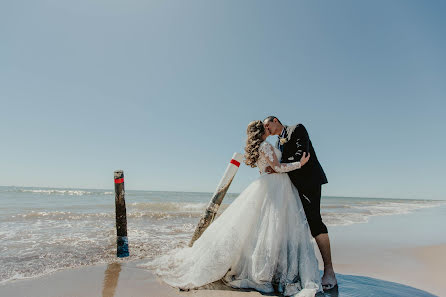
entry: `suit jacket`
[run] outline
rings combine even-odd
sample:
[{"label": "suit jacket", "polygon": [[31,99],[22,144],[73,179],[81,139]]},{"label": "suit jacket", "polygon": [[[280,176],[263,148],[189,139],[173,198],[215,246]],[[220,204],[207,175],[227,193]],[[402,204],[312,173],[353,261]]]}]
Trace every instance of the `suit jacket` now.
[{"label": "suit jacket", "polygon": [[[299,169],[289,172],[288,173],[291,180],[297,188],[306,187],[317,186],[328,183],[326,176],[319,162],[306,129],[302,124],[300,124],[293,126],[284,126],[285,130],[285,137],[287,140],[283,145],[282,157],[281,158],[281,163],[288,163],[300,161],[303,153],[304,152],[310,153],[310,158],[308,162]],[[275,145],[279,149],[279,140]]]}]

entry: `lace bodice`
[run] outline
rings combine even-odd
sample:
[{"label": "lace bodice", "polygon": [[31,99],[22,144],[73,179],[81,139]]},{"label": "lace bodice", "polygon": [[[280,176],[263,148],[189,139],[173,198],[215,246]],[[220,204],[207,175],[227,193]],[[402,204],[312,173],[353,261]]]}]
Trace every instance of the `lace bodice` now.
[{"label": "lace bodice", "polygon": [[260,146],[259,149],[260,156],[256,163],[256,164],[260,171],[260,173],[265,173],[265,169],[270,166],[277,172],[282,173],[292,171],[296,169],[300,169],[301,166],[300,162],[285,163],[281,164],[279,160],[281,159],[281,151],[273,146],[267,141],[263,141]]}]

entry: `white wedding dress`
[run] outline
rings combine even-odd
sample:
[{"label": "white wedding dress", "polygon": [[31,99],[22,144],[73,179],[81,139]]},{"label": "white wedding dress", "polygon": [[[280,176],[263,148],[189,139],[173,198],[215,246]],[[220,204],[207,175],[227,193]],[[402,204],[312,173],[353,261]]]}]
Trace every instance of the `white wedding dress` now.
[{"label": "white wedding dress", "polygon": [[[184,247],[173,250],[167,254],[154,259],[145,265],[155,269],[155,273],[172,286],[184,289],[192,289],[219,280],[234,288],[249,288],[268,293],[274,292],[273,284],[284,296],[314,296],[321,288],[318,264],[305,214],[298,193],[285,172],[300,168],[300,163],[278,164],[282,153],[265,140],[259,148],[260,156],[256,164],[262,175],[248,186],[205,231],[192,247]],[[278,174],[265,174],[265,168],[272,164]]]}]

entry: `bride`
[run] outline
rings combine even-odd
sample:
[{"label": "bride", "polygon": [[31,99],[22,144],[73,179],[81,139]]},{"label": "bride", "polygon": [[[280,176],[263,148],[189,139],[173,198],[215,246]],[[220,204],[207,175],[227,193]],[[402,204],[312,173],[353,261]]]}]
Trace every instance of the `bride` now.
[{"label": "bride", "polygon": [[[250,288],[266,293],[273,293],[275,288],[285,296],[314,296],[321,288],[318,264],[305,215],[297,190],[291,182],[286,172],[298,169],[306,163],[310,156],[303,156],[299,162],[279,164],[281,152],[265,140],[270,134],[261,121],[253,121],[248,125],[245,152],[245,163],[250,166],[259,168],[261,175],[244,190],[204,232],[199,239],[194,242],[193,246],[176,249],[154,260],[150,265],[156,266],[155,273],[170,285],[182,289],[193,289],[218,280],[234,288]],[[265,170],[270,165],[278,174],[266,174]]]}]

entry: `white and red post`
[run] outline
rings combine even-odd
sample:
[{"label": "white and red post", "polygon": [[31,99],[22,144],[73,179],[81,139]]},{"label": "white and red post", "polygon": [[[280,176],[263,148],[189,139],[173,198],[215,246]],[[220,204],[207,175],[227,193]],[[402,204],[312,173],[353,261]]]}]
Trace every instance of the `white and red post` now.
[{"label": "white and red post", "polygon": [[192,246],[193,244],[201,235],[212,222],[214,219],[219,207],[221,204],[225,195],[228,190],[231,183],[234,177],[237,172],[243,157],[240,153],[234,153],[226,169],[222,178],[219,183],[213,196],[200,220],[191,240],[188,246]]}]

